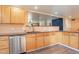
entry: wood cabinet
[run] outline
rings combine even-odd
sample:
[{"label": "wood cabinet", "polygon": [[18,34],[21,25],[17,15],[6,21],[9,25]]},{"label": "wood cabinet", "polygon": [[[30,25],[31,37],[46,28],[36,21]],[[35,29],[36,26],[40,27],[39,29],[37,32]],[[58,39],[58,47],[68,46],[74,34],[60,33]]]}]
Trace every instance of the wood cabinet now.
[{"label": "wood cabinet", "polygon": [[57,32],[56,37],[57,35],[58,43],[62,43],[62,37],[63,39],[62,34],[62,32]]},{"label": "wood cabinet", "polygon": [[50,40],[49,37],[50,39],[49,35],[50,36],[48,33],[44,33],[44,46],[48,46],[50,44]]},{"label": "wood cabinet", "polygon": [[53,45],[57,43],[58,43],[57,32],[51,32],[50,35],[50,44]]},{"label": "wood cabinet", "polygon": [[62,43],[69,46],[69,43],[70,39],[69,41],[70,37],[69,32],[63,32],[62,34],[63,38],[62,39]]},{"label": "wood cabinet", "polygon": [[36,40],[35,42],[36,37],[35,34],[30,34],[26,35],[26,51],[28,52],[34,50],[36,47]]},{"label": "wood cabinet", "polygon": [[0,38],[0,54],[8,54],[9,52],[9,41],[7,36],[3,36],[1,37]]},{"label": "wood cabinet", "polygon": [[12,7],[11,8],[11,23],[20,23],[24,24],[26,19],[26,15],[28,15],[26,13],[28,12],[24,12],[26,11],[20,8]]},{"label": "wood cabinet", "polygon": [[1,11],[2,17],[2,23],[10,23],[10,7],[8,6],[2,6],[2,13]]},{"label": "wood cabinet", "polygon": [[2,15],[1,12],[2,10],[0,5],[0,23],[1,23],[2,16],[1,18]]},{"label": "wood cabinet", "polygon": [[53,45],[54,40],[53,42],[53,37],[52,32],[48,32],[50,33],[46,33],[48,34],[47,38],[49,41],[50,46],[52,43]]},{"label": "wood cabinet", "polygon": [[70,41],[69,45],[74,48],[78,48],[78,43],[79,45],[78,40],[78,33],[70,33]]},{"label": "wood cabinet", "polygon": [[36,35],[36,48],[39,48],[44,47],[44,42],[43,33],[39,33],[37,34]]}]

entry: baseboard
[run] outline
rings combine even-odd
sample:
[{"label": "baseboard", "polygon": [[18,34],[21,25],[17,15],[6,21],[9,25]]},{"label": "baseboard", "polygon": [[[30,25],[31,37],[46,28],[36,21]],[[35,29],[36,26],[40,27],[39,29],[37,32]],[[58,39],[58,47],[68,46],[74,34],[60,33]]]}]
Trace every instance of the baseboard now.
[{"label": "baseboard", "polygon": [[42,49],[48,47],[53,46],[59,44],[66,47],[79,52],[79,50],[75,48],[73,48],[67,45],[63,44],[59,42],[58,43],[49,45],[47,46],[42,47],[35,49],[27,51],[28,52],[26,53],[31,52]]},{"label": "baseboard", "polygon": [[63,44],[59,42],[58,44],[62,45],[66,47],[79,52],[79,50],[75,48],[70,47],[70,46]]},{"label": "baseboard", "polygon": [[31,52],[38,50],[51,46],[57,45],[58,43],[54,44],[53,44],[46,46],[35,49],[27,51],[28,52],[26,53]]}]

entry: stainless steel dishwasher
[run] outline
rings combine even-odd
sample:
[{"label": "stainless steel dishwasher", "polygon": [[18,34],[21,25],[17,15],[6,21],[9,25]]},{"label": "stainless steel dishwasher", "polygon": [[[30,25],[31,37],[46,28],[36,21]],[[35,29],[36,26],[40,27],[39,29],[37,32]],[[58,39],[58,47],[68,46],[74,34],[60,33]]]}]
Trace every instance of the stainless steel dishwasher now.
[{"label": "stainless steel dishwasher", "polygon": [[10,47],[10,54],[15,54],[24,53],[25,51],[25,46],[24,48],[25,44],[25,40],[24,36],[11,36],[9,37]]}]

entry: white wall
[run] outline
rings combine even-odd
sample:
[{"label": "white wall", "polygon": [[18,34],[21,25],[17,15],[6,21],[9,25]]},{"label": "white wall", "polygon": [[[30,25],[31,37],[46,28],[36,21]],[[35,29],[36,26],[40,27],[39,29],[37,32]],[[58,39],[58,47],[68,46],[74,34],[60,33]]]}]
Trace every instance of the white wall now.
[{"label": "white wall", "polygon": [[63,22],[64,30],[64,31],[68,31],[71,30],[71,20],[67,18],[64,18]]}]

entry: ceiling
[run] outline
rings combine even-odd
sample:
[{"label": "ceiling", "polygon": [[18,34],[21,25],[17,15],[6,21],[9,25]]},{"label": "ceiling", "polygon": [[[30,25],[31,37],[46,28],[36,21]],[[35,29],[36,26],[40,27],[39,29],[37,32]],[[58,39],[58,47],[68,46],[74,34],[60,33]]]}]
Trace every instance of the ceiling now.
[{"label": "ceiling", "polygon": [[16,7],[20,7],[26,9],[28,8],[30,10],[41,12],[50,14],[60,16],[67,17],[71,16],[71,18],[79,18],[79,5],[37,5],[38,9],[36,10],[34,9],[35,5],[23,5],[21,6],[22,5]]}]

